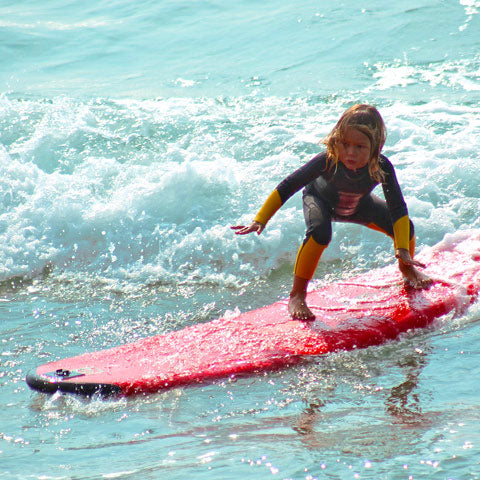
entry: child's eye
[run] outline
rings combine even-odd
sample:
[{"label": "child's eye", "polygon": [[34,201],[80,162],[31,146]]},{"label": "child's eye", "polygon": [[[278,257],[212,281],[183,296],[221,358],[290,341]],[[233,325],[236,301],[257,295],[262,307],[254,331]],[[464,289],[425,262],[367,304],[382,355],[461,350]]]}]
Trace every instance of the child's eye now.
[{"label": "child's eye", "polygon": [[352,144],[346,141],[340,141],[340,143],[344,148],[351,147],[361,150],[369,148],[365,145],[357,144]]},{"label": "child's eye", "polygon": [[363,152],[369,150],[369,146],[368,146],[364,144],[358,144],[344,140],[339,140],[339,146],[340,146],[345,149],[350,148],[351,148],[359,152]]}]

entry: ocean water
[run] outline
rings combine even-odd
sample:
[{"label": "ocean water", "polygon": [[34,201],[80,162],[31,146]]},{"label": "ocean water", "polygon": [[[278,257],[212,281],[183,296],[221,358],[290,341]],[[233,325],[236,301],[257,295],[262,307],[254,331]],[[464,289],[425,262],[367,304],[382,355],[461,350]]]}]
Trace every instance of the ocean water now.
[{"label": "ocean water", "polygon": [[[480,229],[479,153],[480,149],[480,0],[334,1],[124,1],[0,1],[0,479],[293,479],[416,479],[472,480],[480,478],[480,304],[475,304],[462,316],[441,318],[429,329],[408,333],[396,341],[378,347],[324,356],[290,369],[118,400],[84,400],[67,396],[47,396],[30,391],[24,381],[27,372],[48,361],[116,345],[271,303],[288,294],[296,251],[305,231],[299,193],[278,212],[261,236],[235,237],[229,226],[249,222],[275,184],[321,149],[319,143],[347,107],[360,101],[378,105],[390,133],[383,152],[393,161],[417,232],[419,251],[460,230]],[[391,241],[359,226],[339,224],[315,276],[318,285],[392,263]]]}]

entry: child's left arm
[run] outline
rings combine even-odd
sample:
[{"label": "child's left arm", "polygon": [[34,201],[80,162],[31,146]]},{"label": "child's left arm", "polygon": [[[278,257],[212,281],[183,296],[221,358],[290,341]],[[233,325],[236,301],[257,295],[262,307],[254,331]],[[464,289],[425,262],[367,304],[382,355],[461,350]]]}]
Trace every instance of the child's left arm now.
[{"label": "child's left arm", "polygon": [[395,257],[405,265],[412,266],[416,266],[422,268],[426,268],[426,265],[416,260],[412,259],[412,258],[408,249],[400,248],[396,248],[395,253]]}]

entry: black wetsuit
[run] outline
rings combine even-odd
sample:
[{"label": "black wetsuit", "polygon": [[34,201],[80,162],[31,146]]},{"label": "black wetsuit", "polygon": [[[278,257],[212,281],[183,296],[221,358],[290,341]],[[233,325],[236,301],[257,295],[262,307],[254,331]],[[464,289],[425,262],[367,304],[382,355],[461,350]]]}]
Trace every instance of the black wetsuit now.
[{"label": "black wetsuit", "polygon": [[[276,188],[283,204],[294,194],[305,186],[303,198],[305,219],[307,226],[306,240],[311,234],[318,244],[327,245],[331,239],[331,221],[339,221],[357,223],[382,231],[393,237],[394,231],[393,226],[397,220],[409,214],[393,166],[387,157],[381,155],[379,161],[385,179],[382,185],[386,202],[372,194],[372,190],[380,183],[372,179],[366,166],[355,171],[346,168],[340,161],[329,170],[326,163],[327,155],[324,151],[284,179]],[[409,238],[413,236],[413,226],[410,221],[410,227]]]},{"label": "black wetsuit", "polygon": [[337,221],[357,223],[382,232],[393,238],[395,247],[409,250],[413,257],[415,245],[413,225],[408,216],[407,207],[397,180],[393,166],[386,156],[381,155],[378,161],[385,177],[382,183],[385,201],[371,193],[379,183],[369,175],[368,165],[356,170],[347,169],[340,161],[329,169],[327,165],[327,156],[325,152],[318,155],[283,180],[269,196],[255,217],[255,221],[265,225],[280,207],[295,193],[304,188],[303,207],[307,230],[305,238],[298,252],[294,270],[296,276],[305,279],[311,279],[324,249],[330,243],[332,235],[332,221]]}]

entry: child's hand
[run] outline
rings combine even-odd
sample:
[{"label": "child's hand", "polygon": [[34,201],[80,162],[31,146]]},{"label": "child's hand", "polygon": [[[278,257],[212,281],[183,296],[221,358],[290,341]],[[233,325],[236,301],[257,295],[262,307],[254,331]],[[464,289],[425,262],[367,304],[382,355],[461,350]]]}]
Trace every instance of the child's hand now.
[{"label": "child's hand", "polygon": [[427,266],[420,262],[413,260],[408,250],[400,248],[395,250],[395,255],[399,262],[399,268],[403,276],[405,281],[415,289],[427,289],[436,281],[427,275],[418,271],[415,267],[425,268]]},{"label": "child's hand", "polygon": [[239,225],[235,226],[232,226],[231,229],[236,230],[235,234],[239,235],[243,235],[248,234],[252,232],[256,232],[259,236],[261,234],[265,227],[264,225],[258,222],[254,221],[248,226]]},{"label": "child's hand", "polygon": [[408,250],[403,248],[399,248],[395,250],[395,257],[401,261],[404,265],[411,266],[416,266],[422,268],[426,268],[426,265],[422,263],[411,258],[411,256]]}]

